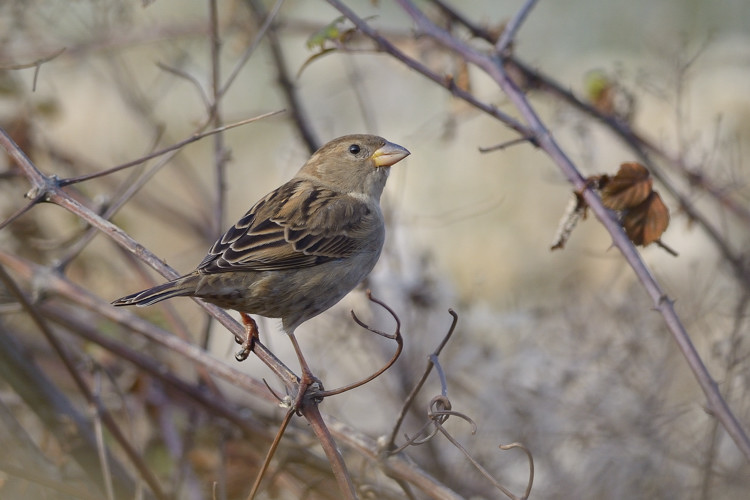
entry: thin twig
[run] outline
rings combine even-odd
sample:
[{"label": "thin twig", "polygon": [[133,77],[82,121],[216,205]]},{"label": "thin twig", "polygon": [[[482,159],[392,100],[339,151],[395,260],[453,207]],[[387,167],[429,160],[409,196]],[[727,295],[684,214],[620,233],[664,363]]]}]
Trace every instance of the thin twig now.
[{"label": "thin twig", "polygon": [[253,500],[258,492],[262,481],[273,457],[290,422],[295,413],[291,408],[286,414],[271,444],[264,460],[257,474],[251,490],[247,498],[249,500]]},{"label": "thin twig", "polygon": [[16,212],[11,215],[0,224],[0,230],[1,230],[26,213],[38,203],[43,200],[43,196],[36,196],[26,205],[17,210]]},{"label": "thin twig", "polygon": [[149,154],[137,159],[111,168],[103,171],[71,178],[63,179],[59,181],[59,186],[63,187],[72,184],[108,175],[115,172],[138,165],[156,157],[160,156],[183,147],[208,136],[219,133],[266,118],[285,112],[285,109],[270,112],[251,118],[226,125],[204,132],[196,134],[173,145]]},{"label": "thin twig", "polygon": [[538,0],[527,0],[506,25],[495,46],[497,53],[504,56],[509,54],[511,46],[515,39],[517,33],[530,12],[536,4]]},{"label": "thin twig", "polygon": [[397,481],[404,481],[425,494],[427,498],[438,500],[461,500],[466,497],[461,495],[447,487],[442,481],[437,480],[418,466],[410,459],[401,455],[393,455],[384,460],[382,438],[376,441],[358,430],[330,415],[326,415],[329,429],[333,434],[338,442],[355,451],[365,458],[374,462],[388,476]]},{"label": "thin twig", "polygon": [[[179,153],[178,149],[165,154],[145,171],[134,170],[120,186],[121,193],[117,192],[113,194],[113,201],[110,202],[105,211],[101,214],[102,218],[109,220],[151,179],[170,161]],[[83,251],[99,232],[95,227],[88,226],[81,237],[66,247],[64,254],[58,260],[55,265],[58,270],[62,271]]]},{"label": "thin twig", "polygon": [[487,153],[505,149],[509,147],[531,141],[534,137],[519,137],[493,146],[485,147],[479,147],[478,149],[480,153]]},{"label": "thin twig", "polygon": [[[113,484],[113,480],[111,472],[104,439],[102,420],[95,404],[89,402],[89,407],[94,429],[94,435],[96,439],[97,451],[102,471],[102,475],[104,479],[105,491],[108,500],[115,500]],[[100,388],[101,378],[100,373],[95,377],[96,385],[96,390],[95,399],[100,401],[101,386]]]},{"label": "thin twig", "polygon": [[[403,404],[392,430],[384,444],[383,448],[386,452],[395,448],[395,440],[401,426],[410,406],[412,405],[417,395],[420,391],[430,374],[434,365],[431,356],[422,376],[418,382],[409,394]],[[450,327],[447,333],[443,338],[439,345],[432,354],[435,357],[439,356],[441,352],[451,337],[457,324],[458,316],[456,312],[449,308],[449,313],[453,319]]]},{"label": "thin twig", "polygon": [[465,457],[494,487],[513,500],[519,500],[515,495],[496,480],[463,446],[460,442],[456,439],[443,427],[441,422],[436,419],[434,422],[435,427],[450,441],[452,445],[460,451]]},{"label": "thin twig", "polygon": [[185,71],[175,67],[170,66],[165,63],[157,62],[155,66],[167,72],[184,79],[192,84],[198,93],[199,96],[205,107],[207,112],[210,112],[211,107],[211,103],[200,81],[193,75]]},{"label": "thin twig", "polygon": [[527,447],[520,443],[515,442],[506,445],[502,445],[502,444],[498,446],[501,450],[505,451],[513,449],[521,449],[526,455],[528,459],[529,465],[529,478],[526,489],[522,498],[527,499],[530,495],[533,484],[535,471],[534,462],[533,457],[530,451]]},{"label": "thin twig", "polygon": [[265,16],[265,20],[258,30],[253,40],[239,59],[220,89],[219,96],[223,97],[225,95],[244,66],[253,54],[276,18],[285,0],[277,0],[269,13]]},{"label": "thin twig", "polygon": [[64,47],[57,50],[46,56],[44,56],[29,63],[10,64],[6,64],[0,63],[0,70],[15,70],[26,69],[39,66],[44,63],[48,62],[56,58],[64,52],[65,52],[66,48]]},{"label": "thin twig", "polygon": [[351,311],[352,318],[360,326],[378,335],[397,341],[397,350],[389,361],[377,371],[364,379],[337,389],[332,390],[320,391],[316,397],[323,398],[343,393],[351,390],[366,384],[373,380],[389,369],[393,365],[400,355],[403,349],[403,339],[400,330],[400,319],[391,308],[381,301],[373,297],[370,290],[367,290],[367,296],[369,300],[381,306],[393,317],[396,322],[396,328],[393,334],[389,334],[375,329],[365,324],[355,315],[354,311]]}]

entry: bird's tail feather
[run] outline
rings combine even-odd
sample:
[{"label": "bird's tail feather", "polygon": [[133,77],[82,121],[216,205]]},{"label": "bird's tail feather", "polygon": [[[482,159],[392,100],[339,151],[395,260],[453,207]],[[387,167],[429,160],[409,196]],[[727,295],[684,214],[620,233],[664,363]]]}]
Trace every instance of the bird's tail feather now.
[{"label": "bird's tail feather", "polygon": [[183,277],[172,281],[120,298],[111,303],[115,306],[126,306],[131,305],[144,306],[148,306],[166,299],[179,296],[193,295],[194,287],[186,286],[186,279]]}]

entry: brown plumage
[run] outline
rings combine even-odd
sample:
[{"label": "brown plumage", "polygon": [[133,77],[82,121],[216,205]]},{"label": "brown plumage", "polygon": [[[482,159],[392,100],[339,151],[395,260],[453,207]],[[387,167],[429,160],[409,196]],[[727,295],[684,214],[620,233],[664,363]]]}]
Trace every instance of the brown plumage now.
[{"label": "brown plumage", "polygon": [[385,229],[379,202],[391,166],[410,154],[407,150],[380,137],[369,135],[349,135],[331,141],[314,153],[293,178],[261,199],[213,245],[204,259],[193,272],[169,282],[113,301],[116,306],[134,305],[145,306],[176,296],[198,297],[221,307],[272,318],[281,318],[284,330],[292,337],[297,326],[331,307],[366,277],[377,262],[383,245]]}]

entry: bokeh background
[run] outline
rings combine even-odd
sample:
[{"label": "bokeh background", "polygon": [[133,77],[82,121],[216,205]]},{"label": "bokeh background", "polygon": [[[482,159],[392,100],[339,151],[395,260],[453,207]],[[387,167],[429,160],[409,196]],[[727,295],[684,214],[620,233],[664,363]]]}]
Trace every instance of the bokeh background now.
[{"label": "bokeh background", "polygon": [[[476,435],[467,423],[453,420],[447,427],[490,472],[515,491],[522,491],[528,476],[525,456],[498,450],[496,445],[519,440],[532,451],[536,466],[534,498],[745,498],[750,488],[748,463],[703,407],[704,397],[652,304],[596,219],[583,220],[563,250],[549,249],[572,191],[551,160],[528,143],[485,154],[478,150],[516,138],[516,133],[359,39],[351,52],[337,51],[304,64],[315,52],[307,39],[341,14],[322,1],[287,0],[281,8],[276,32],[307,123],[321,142],[349,133],[377,133],[410,149],[412,156],[394,167],[383,202],[390,223],[386,250],[366,285],[399,314],[406,343],[406,354],[388,374],[358,390],[326,400],[322,410],[374,437],[387,433],[399,406],[450,325],[449,307],[459,314],[458,328],[440,359],[453,407],[477,422]],[[207,2],[197,0],[30,2],[7,1],[0,5],[0,119],[43,171],[65,177],[106,169],[189,137],[207,118],[202,92],[210,93],[211,64]],[[734,216],[698,186],[684,182],[685,169],[700,173],[721,189],[722,195],[747,208],[750,135],[750,4],[746,0],[633,2],[574,0],[538,3],[516,38],[515,55],[585,100],[594,77],[605,75],[632,107],[632,127],[678,161],[666,170],[688,199],[719,229],[721,238],[743,262],[747,262],[749,221]],[[224,143],[229,152],[224,227],[217,227],[213,137],[187,145],[112,219],[141,243],[183,273],[193,269],[215,237],[263,195],[293,175],[310,154],[289,112],[225,132]],[[675,305],[701,355],[745,428],[749,428],[747,288],[711,240],[656,183],[673,215],[663,241],[680,254],[676,258],[654,245],[640,251]],[[393,324],[357,290],[330,311],[301,327],[298,335],[313,369],[331,388],[380,367],[393,347],[359,330],[349,318],[350,308],[385,330]],[[532,101],[556,138],[585,175],[612,174],[635,155],[605,127],[550,95],[531,92]],[[442,74],[462,73],[475,96],[513,114],[510,103],[490,79],[413,33],[411,20],[394,2],[346,2],[404,51]],[[76,217],[54,206],[39,206],[0,232],[1,249],[49,266],[62,257],[83,228]],[[267,39],[261,42],[220,103],[224,123],[289,107]],[[152,283],[103,236],[98,236],[67,268],[72,279],[110,301]],[[416,461],[468,499],[493,496],[465,458],[446,441],[409,450]],[[219,2],[222,76],[226,78],[256,35],[259,22],[244,1]],[[483,26],[496,29],[519,9],[521,1],[454,2],[466,17]],[[104,206],[134,179],[124,172],[77,185],[84,197]],[[8,215],[23,204],[24,181],[10,175],[2,177],[0,211]],[[267,344],[294,367],[292,351],[274,319],[259,323]],[[233,340],[221,326],[215,326],[208,346],[214,355],[233,364]],[[174,302],[198,340],[206,323],[204,312],[188,300]],[[146,417],[133,417],[135,442],[152,442],[160,427]],[[31,332],[19,339],[54,371],[54,358]],[[0,396],[21,422],[30,417],[6,386]],[[64,47],[64,53],[35,69],[1,69],[39,59]],[[273,383],[271,374],[252,358],[238,367]],[[83,345],[81,355],[107,367],[105,354]],[[433,376],[420,403],[423,407],[441,388]],[[11,303],[3,311],[10,325],[24,325]],[[114,404],[139,406],[128,389]],[[136,312],[158,322],[161,314],[156,307]],[[415,433],[421,422],[414,416],[406,432]],[[30,424],[29,432],[37,441],[44,432]],[[438,12],[428,1],[419,3],[429,14]],[[275,416],[273,407],[252,408]],[[130,366],[117,369],[137,378]]]}]

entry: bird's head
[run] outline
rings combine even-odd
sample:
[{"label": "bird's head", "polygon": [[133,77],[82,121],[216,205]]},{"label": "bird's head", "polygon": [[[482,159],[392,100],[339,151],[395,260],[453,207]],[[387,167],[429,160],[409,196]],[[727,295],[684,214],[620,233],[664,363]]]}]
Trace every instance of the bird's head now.
[{"label": "bird's head", "polygon": [[317,150],[297,174],[313,177],[341,192],[370,196],[379,199],[390,171],[390,167],[411,153],[401,146],[387,141],[380,136],[357,134],[340,137],[329,142]]}]

